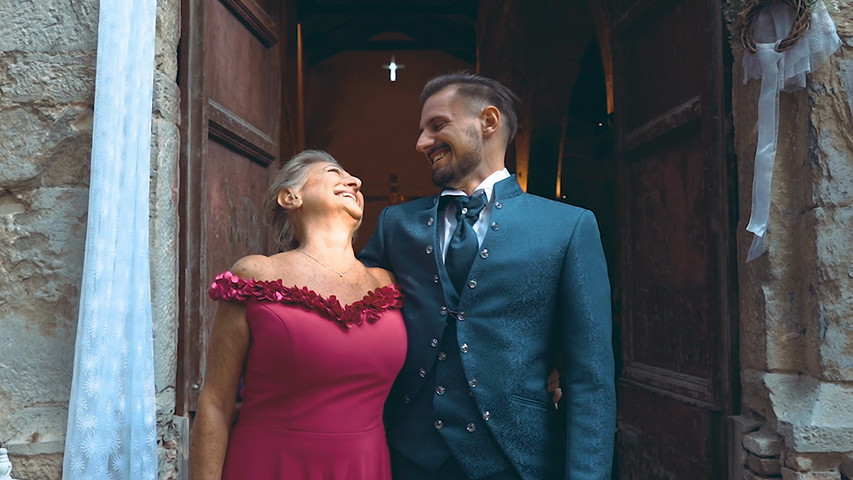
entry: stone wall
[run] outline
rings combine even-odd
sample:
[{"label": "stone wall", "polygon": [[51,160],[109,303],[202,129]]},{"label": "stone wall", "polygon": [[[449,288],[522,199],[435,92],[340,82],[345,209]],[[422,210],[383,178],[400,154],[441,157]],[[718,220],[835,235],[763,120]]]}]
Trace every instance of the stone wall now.
[{"label": "stone wall", "polygon": [[790,94],[781,93],[779,142],[773,179],[772,204],[768,234],[768,253],[747,265],[744,260],[753,236],[744,230],[749,219],[756,138],[757,103],[760,81],[742,82],[742,49],[734,44],[733,105],[739,177],[739,218],[740,350],[743,396],[743,414],[733,420],[735,468],[744,479],[853,479],[853,266],[853,94],[853,2],[843,0],[826,2],[844,45],[826,64],[810,76],[807,88]]},{"label": "stone wall", "polygon": [[187,417],[175,417],[178,320],[178,193],[180,138],[180,94],[177,83],[178,67],[178,45],[180,38],[181,0],[158,0],[155,53],[156,68],[154,83],[151,166],[150,238],[151,250],[151,288],[154,342],[155,387],[157,394],[157,406],[159,457],[159,479],[164,480],[187,478],[188,471],[185,463],[189,424]]},{"label": "stone wall", "polygon": [[[4,283],[0,290],[0,444],[9,450],[16,479],[60,479],[73,360],[86,228],[97,38],[98,0],[0,1],[0,133],[0,276]],[[171,253],[166,255],[152,255],[152,298],[154,305],[154,338],[161,478],[177,478],[184,419],[174,418],[177,314],[176,282],[177,202],[179,96],[177,86],[177,47],[180,31],[180,4],[178,0],[159,0],[158,8],[151,190],[151,251]]]}]

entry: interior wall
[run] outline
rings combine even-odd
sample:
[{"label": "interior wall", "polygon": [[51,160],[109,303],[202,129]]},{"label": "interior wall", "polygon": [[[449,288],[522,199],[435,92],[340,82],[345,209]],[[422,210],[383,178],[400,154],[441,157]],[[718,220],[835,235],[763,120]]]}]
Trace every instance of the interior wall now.
[{"label": "interior wall", "polygon": [[[415,150],[421,110],[419,95],[425,83],[436,75],[464,70],[473,71],[473,66],[458,58],[440,51],[419,51],[401,52],[378,51],[374,52],[346,52],[333,56],[305,70],[306,148],[319,148],[328,151],[351,173],[362,179],[366,201],[365,216],[355,247],[360,250],[369,238],[381,210],[388,205],[391,188],[390,175],[396,175],[398,194],[407,200],[436,193],[437,189],[431,182],[431,171],[425,156]],[[392,54],[405,67],[398,71],[396,82],[389,81],[389,70],[381,67],[389,63]]]}]

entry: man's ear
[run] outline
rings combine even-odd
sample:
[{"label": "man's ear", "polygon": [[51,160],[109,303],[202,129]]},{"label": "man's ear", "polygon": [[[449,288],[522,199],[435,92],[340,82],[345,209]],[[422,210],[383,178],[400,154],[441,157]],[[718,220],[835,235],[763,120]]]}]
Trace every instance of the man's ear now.
[{"label": "man's ear", "polygon": [[301,206],[302,200],[298,195],[288,188],[284,188],[279,191],[277,198],[277,202],[280,206],[286,210],[291,210],[297,208]]},{"label": "man's ear", "polygon": [[489,137],[497,132],[500,128],[501,114],[497,107],[493,106],[488,106],[481,111],[480,117],[482,124],[484,137]]}]

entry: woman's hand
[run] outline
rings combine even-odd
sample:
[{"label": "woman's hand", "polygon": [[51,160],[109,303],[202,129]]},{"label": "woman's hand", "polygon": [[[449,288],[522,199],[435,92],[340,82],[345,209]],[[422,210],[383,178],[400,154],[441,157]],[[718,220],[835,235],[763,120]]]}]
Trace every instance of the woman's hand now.
[{"label": "woman's hand", "polygon": [[560,375],[558,369],[553,369],[547,380],[547,391],[552,394],[552,399],[556,409],[558,404],[558,403],[562,396],[562,391],[559,383]]}]

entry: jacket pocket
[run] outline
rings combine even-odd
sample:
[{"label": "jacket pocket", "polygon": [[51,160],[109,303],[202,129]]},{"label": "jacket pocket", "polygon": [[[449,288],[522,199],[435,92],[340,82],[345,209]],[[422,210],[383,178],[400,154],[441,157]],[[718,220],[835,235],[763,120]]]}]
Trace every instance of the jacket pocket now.
[{"label": "jacket pocket", "polygon": [[554,404],[549,402],[544,402],[539,400],[526,397],[514,394],[511,394],[511,398],[513,402],[547,411],[551,411],[555,410]]}]

